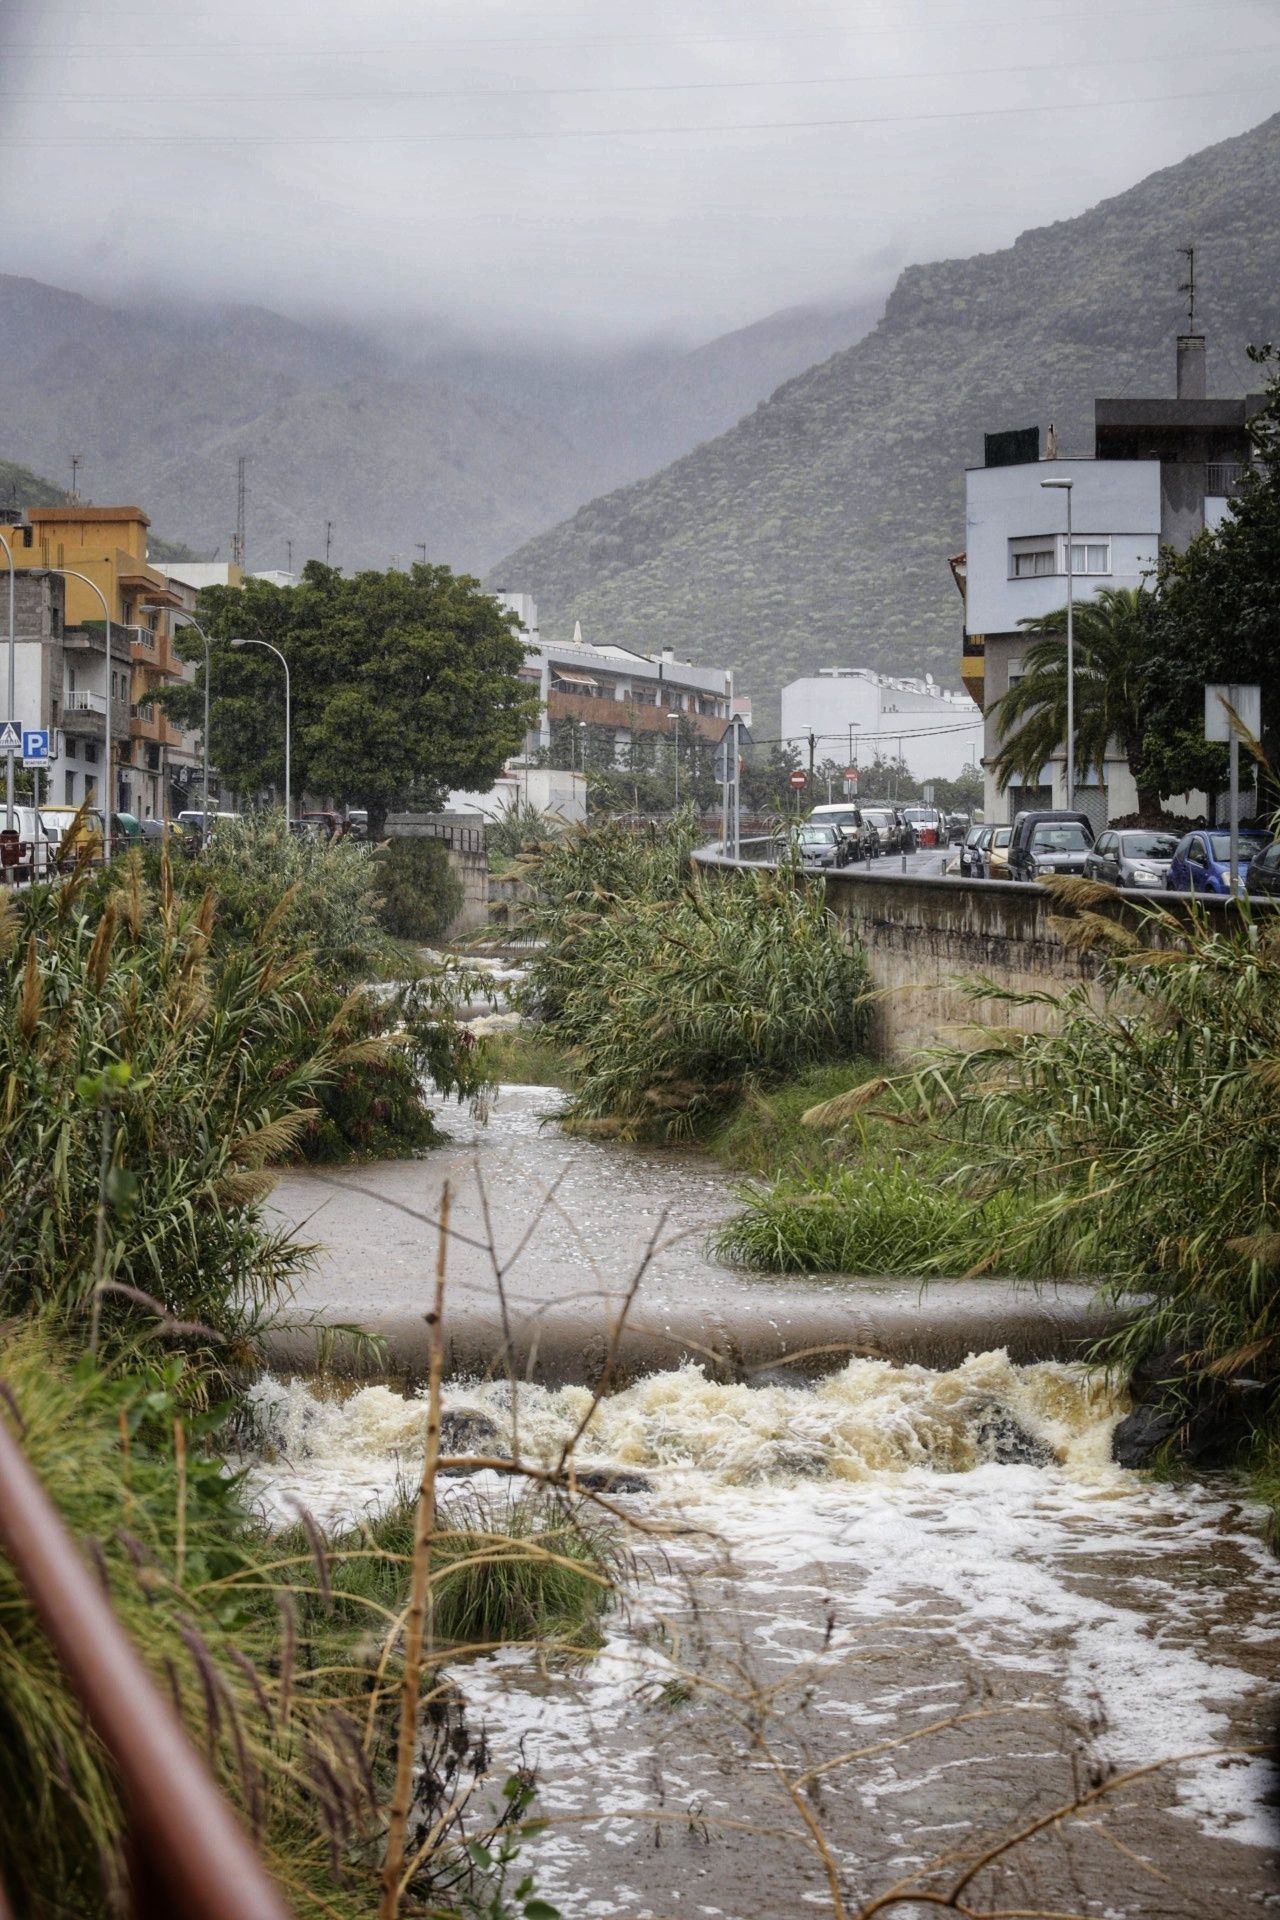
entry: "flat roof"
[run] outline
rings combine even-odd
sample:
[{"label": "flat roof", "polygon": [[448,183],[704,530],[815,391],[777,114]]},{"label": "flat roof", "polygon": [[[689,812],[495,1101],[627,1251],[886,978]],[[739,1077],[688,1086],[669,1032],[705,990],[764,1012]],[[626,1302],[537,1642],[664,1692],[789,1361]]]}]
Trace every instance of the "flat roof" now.
[{"label": "flat roof", "polygon": [[45,522],[76,524],[115,523],[140,523],[150,526],[149,516],[138,506],[99,507],[95,506],[68,505],[56,507],[33,507],[28,510],[28,519],[33,525]]},{"label": "flat roof", "polygon": [[1192,399],[1125,397],[1095,399],[1095,427],[1122,426],[1202,429],[1218,427],[1243,429],[1256,396],[1249,397]]}]

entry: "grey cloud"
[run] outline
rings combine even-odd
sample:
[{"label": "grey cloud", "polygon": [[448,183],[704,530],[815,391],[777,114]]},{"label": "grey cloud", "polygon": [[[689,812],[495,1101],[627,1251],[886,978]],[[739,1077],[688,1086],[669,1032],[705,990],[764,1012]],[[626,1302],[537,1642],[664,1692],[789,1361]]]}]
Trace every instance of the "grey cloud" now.
[{"label": "grey cloud", "polygon": [[528,0],[438,0],[280,1],[273,7],[152,0],[93,6],[86,0],[7,1],[1,109],[9,248],[3,266],[92,292],[214,296],[349,319],[436,319],[468,330],[618,340],[665,333],[696,339],[794,303],[883,292],[904,262],[1004,245],[1026,227],[1069,215],[1194,149],[1252,125],[1280,106],[1280,39],[1273,0],[1163,0],[1141,6],[1057,0],[653,0],[643,9],[537,8]]}]

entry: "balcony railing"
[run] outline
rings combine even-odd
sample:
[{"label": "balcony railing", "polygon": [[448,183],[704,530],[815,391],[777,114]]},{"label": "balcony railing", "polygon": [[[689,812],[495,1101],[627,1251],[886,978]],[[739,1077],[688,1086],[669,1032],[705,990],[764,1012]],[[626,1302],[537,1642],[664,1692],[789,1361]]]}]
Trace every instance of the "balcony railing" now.
[{"label": "balcony railing", "polygon": [[91,691],[72,691],[65,696],[64,713],[86,713],[105,716],[107,709],[106,695]]},{"label": "balcony railing", "polygon": [[1207,464],[1205,470],[1205,491],[1207,496],[1229,496],[1238,490],[1247,467],[1244,462],[1216,462]]}]

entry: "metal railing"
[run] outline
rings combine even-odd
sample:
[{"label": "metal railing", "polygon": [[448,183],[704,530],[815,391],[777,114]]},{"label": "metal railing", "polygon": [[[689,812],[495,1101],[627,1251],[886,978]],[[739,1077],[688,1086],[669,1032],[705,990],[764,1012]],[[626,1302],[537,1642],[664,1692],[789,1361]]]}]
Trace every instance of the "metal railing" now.
[{"label": "metal railing", "polygon": [[1205,493],[1209,496],[1229,496],[1237,490],[1247,469],[1245,462],[1215,462],[1205,464]]},{"label": "metal railing", "polygon": [[[127,1823],[131,1903],[135,1920],[288,1920],[287,1907],[256,1856],[249,1839],[167,1700],[160,1693],[4,1419],[0,1416],[0,1545],[11,1561],[87,1719],[110,1758],[120,1788]],[[6,1909],[0,1889],[0,1916]]]},{"label": "metal railing", "polygon": [[105,695],[86,690],[84,691],[72,691],[65,696],[64,712],[89,713],[105,715],[107,711],[107,699]]}]

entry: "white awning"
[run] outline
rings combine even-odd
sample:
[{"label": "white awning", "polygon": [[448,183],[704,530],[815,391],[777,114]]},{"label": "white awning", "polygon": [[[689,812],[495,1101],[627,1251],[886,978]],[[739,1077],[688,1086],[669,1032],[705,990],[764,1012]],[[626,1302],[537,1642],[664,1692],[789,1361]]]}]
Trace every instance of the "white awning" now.
[{"label": "white awning", "polygon": [[574,686],[581,686],[591,688],[598,688],[600,684],[598,680],[590,675],[553,666],[552,673],[555,680]]}]

